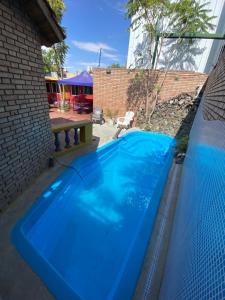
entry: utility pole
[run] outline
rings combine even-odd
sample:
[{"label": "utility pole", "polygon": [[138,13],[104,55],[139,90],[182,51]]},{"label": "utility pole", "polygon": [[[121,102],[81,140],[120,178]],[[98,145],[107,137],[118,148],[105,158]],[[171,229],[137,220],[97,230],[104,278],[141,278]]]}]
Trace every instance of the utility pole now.
[{"label": "utility pole", "polygon": [[99,61],[98,66],[100,69],[101,62],[101,58],[102,48],[100,48],[99,55]]}]

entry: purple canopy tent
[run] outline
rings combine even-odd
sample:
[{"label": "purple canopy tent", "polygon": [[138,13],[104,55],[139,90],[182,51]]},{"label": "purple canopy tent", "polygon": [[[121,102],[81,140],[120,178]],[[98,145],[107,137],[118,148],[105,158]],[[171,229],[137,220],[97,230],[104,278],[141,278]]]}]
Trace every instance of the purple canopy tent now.
[{"label": "purple canopy tent", "polygon": [[71,78],[59,80],[58,81],[57,80],[58,84],[69,85],[73,85],[84,86],[93,87],[93,79],[91,75],[88,72],[84,71],[77,76]]},{"label": "purple canopy tent", "polygon": [[[76,76],[71,78],[59,80],[56,82],[60,85],[58,86],[62,85],[62,88],[63,92],[61,92],[61,86],[60,88],[60,92],[63,96],[63,100],[62,102],[64,106],[65,102],[65,85],[70,86],[75,86],[79,86],[79,91],[78,94],[72,94],[72,87],[71,87],[70,92],[70,99],[68,103],[70,103],[69,105],[73,104],[73,109],[79,112],[80,113],[84,111],[86,112],[90,112],[92,111],[93,103],[93,95],[91,90],[89,95],[89,93],[84,95],[83,91],[84,87],[87,87],[92,88],[93,86],[93,79],[91,75],[87,72],[85,71]],[[81,93],[80,89],[83,89]]]}]

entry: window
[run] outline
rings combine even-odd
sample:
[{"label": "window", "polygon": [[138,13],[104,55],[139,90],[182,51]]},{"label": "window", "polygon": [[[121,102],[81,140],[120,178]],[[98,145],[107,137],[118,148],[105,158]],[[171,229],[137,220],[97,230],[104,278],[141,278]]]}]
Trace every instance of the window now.
[{"label": "window", "polygon": [[52,83],[52,92],[55,93],[59,93],[59,87],[57,83]]},{"label": "window", "polygon": [[72,88],[72,95],[79,95],[79,86],[73,85]]},{"label": "window", "polygon": [[47,93],[51,93],[51,85],[48,81],[46,84]]},{"label": "window", "polygon": [[87,94],[92,95],[93,93],[93,89],[94,88],[90,87],[85,86],[84,89],[84,94]]}]

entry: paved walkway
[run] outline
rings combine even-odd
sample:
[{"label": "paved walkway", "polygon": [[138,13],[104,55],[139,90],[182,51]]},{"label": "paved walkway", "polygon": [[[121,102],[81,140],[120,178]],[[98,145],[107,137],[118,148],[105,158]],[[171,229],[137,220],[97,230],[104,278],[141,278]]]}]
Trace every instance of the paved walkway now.
[{"label": "paved walkway", "polygon": [[50,108],[49,112],[50,120],[51,118],[51,123],[52,125],[56,125],[63,124],[76,121],[89,120],[91,119],[91,114],[79,114],[75,111],[71,110],[67,112],[61,112],[56,108]]}]

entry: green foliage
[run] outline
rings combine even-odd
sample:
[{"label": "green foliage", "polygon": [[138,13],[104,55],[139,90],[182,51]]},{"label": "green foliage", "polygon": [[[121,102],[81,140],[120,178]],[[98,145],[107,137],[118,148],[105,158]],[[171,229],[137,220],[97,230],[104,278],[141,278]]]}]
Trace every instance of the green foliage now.
[{"label": "green foliage", "polygon": [[[46,73],[53,72],[57,72],[60,77],[62,77],[62,72],[63,66],[65,62],[66,55],[68,51],[68,46],[63,40],[62,42],[54,44],[53,46],[49,48],[45,48],[42,50],[42,54],[44,65],[44,72]],[[55,13],[58,23],[61,23],[62,17],[65,10],[65,5],[63,0],[48,0],[48,2]]]},{"label": "green foliage", "polygon": [[[131,26],[134,30],[141,25],[140,21],[144,20],[146,31],[148,34],[151,45],[149,48],[149,59],[152,59],[152,55],[153,47],[156,42],[157,35],[158,33],[162,34],[168,32],[173,33],[177,33],[181,35],[187,33],[193,34],[194,33],[206,33],[214,28],[212,21],[215,17],[213,16],[209,16],[211,11],[207,9],[208,2],[202,3],[197,0],[178,0],[174,1],[170,0],[128,0],[127,5],[127,16],[132,19]],[[177,43],[182,43],[182,38],[177,39]]]},{"label": "green foliage", "polygon": [[147,124],[144,128],[145,131],[151,131],[151,129],[150,125]]},{"label": "green foliage", "polygon": [[44,66],[44,71],[45,73],[56,72],[57,70],[55,63],[54,54],[54,49],[52,48],[46,48],[42,49],[42,55]]},{"label": "green foliage", "polygon": [[111,119],[112,119],[113,114],[111,109],[107,108],[106,111],[105,115],[107,115],[105,116]]},{"label": "green foliage", "polygon": [[118,63],[115,63],[110,66],[112,68],[123,68],[125,66],[123,66]]},{"label": "green foliage", "polygon": [[47,0],[49,4],[54,12],[56,16],[56,18],[59,24],[60,22],[61,24],[62,17],[65,10],[65,5],[63,0]]},{"label": "green foliage", "polygon": [[56,43],[58,44],[53,45],[54,53],[54,59],[57,70],[57,71],[60,75],[60,72],[63,66],[65,61],[66,55],[67,52],[69,47],[68,46],[63,40],[61,43]]},{"label": "green foliage", "polygon": [[171,19],[170,24],[172,28],[173,32],[180,32],[181,34],[186,33],[206,33],[210,30],[214,30],[214,26],[211,21],[216,17],[209,15],[211,11],[206,8],[209,3],[207,2],[201,4],[199,1],[194,0],[180,0],[180,1],[172,3],[171,4],[174,13]]},{"label": "green foliage", "polygon": [[[171,67],[174,60],[182,66],[185,60],[189,62],[193,62],[193,58],[191,56],[191,49],[196,52],[200,50],[196,46],[197,41],[191,38],[188,40],[181,37],[185,34],[206,33],[214,28],[212,21],[215,18],[210,16],[210,12],[207,8],[208,3],[202,3],[198,0],[128,0],[127,5],[127,17],[131,19],[131,29],[135,30],[144,24],[144,30],[147,35],[143,43],[143,48],[137,58],[141,63],[140,67],[146,67],[153,70],[157,68],[157,64],[162,50],[165,39],[167,33],[176,33],[179,37],[173,40],[173,43],[169,49],[163,54],[165,75],[159,86],[156,86],[157,81],[153,81],[150,91],[147,86],[145,113],[146,119],[150,119],[158,100],[158,95],[164,83],[168,69]],[[147,79],[142,81],[147,83],[151,82],[150,77],[150,73],[145,72],[143,76]],[[184,53],[180,52],[183,47]],[[177,57],[181,58],[177,62]],[[157,95],[152,95],[154,91]],[[154,88],[152,85],[156,85]]]},{"label": "green foliage", "polygon": [[109,118],[112,119],[116,118],[118,115],[119,111],[117,110],[114,111],[109,108],[107,108],[106,111],[105,115]]},{"label": "green foliage", "polygon": [[186,153],[188,145],[189,138],[186,134],[185,136],[180,137],[177,142],[176,151],[178,153]]},{"label": "green foliage", "polygon": [[162,87],[158,84],[157,83],[154,87],[154,91],[159,94],[161,90]]}]

